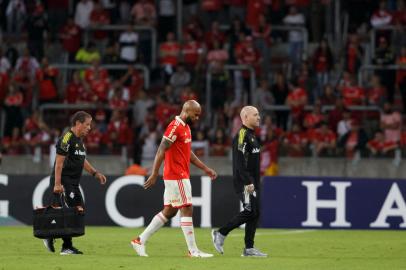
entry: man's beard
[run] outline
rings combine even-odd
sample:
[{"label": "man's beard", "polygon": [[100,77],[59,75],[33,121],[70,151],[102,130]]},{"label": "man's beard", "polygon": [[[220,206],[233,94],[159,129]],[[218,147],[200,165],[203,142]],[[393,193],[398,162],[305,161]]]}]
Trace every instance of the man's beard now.
[{"label": "man's beard", "polygon": [[186,124],[191,125],[193,124],[193,121],[192,120],[189,116],[185,118],[187,119],[185,120]]}]

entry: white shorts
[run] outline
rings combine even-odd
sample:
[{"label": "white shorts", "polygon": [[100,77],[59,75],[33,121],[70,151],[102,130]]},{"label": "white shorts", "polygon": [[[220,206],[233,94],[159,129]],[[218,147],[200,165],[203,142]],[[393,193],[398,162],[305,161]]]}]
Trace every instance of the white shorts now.
[{"label": "white shorts", "polygon": [[180,180],[164,180],[165,189],[164,194],[164,206],[171,206],[175,208],[180,208],[192,205],[192,199],[191,184],[189,179],[184,179]]}]

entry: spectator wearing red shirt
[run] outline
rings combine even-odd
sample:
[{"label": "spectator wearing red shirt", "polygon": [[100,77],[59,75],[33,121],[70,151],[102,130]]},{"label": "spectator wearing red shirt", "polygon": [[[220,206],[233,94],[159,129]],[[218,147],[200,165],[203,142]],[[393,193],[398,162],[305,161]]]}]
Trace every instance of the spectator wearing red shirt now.
[{"label": "spectator wearing red shirt", "polygon": [[68,53],[68,56],[69,62],[74,62],[75,56],[80,47],[81,37],[82,34],[81,29],[78,25],[75,24],[74,19],[71,15],[68,19],[68,20],[64,26],[60,29],[59,36],[62,41],[62,45],[64,50]]},{"label": "spectator wearing red shirt", "polygon": [[38,110],[33,112],[33,113],[30,117],[26,119],[23,128],[23,137],[25,144],[33,148],[39,146],[49,146],[51,142],[51,131],[41,117]]},{"label": "spectator wearing red shirt", "polygon": [[294,121],[302,122],[301,121],[304,115],[304,108],[306,104],[307,106],[308,100],[308,96],[306,91],[302,88],[292,85],[290,86],[290,91],[288,95],[286,100],[286,104],[290,107],[291,111],[292,119]]},{"label": "spectator wearing red shirt", "polygon": [[203,60],[205,50],[203,44],[195,40],[192,34],[188,33],[185,33],[185,37],[184,35],[185,40],[184,44],[182,46],[181,51],[183,62],[187,68],[187,69],[191,71],[193,70],[197,71],[200,70],[201,65]]},{"label": "spectator wearing red shirt", "polygon": [[317,130],[316,135],[313,141],[313,145],[315,153],[318,157],[324,153],[331,155],[335,149],[336,145],[336,137],[335,133],[328,128],[328,123],[326,122],[322,122],[321,127]]},{"label": "spectator wearing red shirt", "polygon": [[406,110],[406,47],[402,47],[400,54],[396,61],[397,65],[401,66],[403,68],[397,71],[396,78],[397,86],[399,89],[402,96],[403,107],[403,111],[405,114]]},{"label": "spectator wearing red shirt", "polygon": [[180,52],[181,48],[180,44],[175,40],[175,36],[173,32],[169,32],[167,35],[167,41],[161,44],[159,50],[160,64],[164,72],[165,76],[166,82],[169,80],[169,76],[174,72],[174,69],[177,65],[179,61]]},{"label": "spectator wearing red shirt", "polygon": [[[99,27],[107,25],[111,24],[110,23],[110,17],[109,13],[105,10],[103,8],[101,4],[96,2],[92,11],[90,14],[90,26],[93,27]],[[95,30],[93,34],[93,39],[102,55],[107,44],[107,37],[108,35],[106,31],[99,30]]]},{"label": "spectator wearing red shirt", "polygon": [[83,81],[80,76],[80,72],[79,71],[75,71],[73,75],[72,79],[67,86],[65,90],[65,98],[64,102],[69,104],[82,103],[89,103],[95,101],[95,96],[90,95],[87,93],[91,93],[90,89],[88,90],[83,82]]},{"label": "spectator wearing red shirt", "polygon": [[283,141],[283,144],[287,151],[287,155],[293,157],[300,157],[304,156],[307,148],[308,141],[307,134],[301,130],[299,123],[295,122],[292,126],[292,127],[291,131],[287,132]]},{"label": "spectator wearing red shirt", "polygon": [[11,82],[23,96],[23,101],[21,105],[22,107],[26,108],[30,106],[31,106],[32,102],[34,83],[34,78],[31,77],[28,70],[26,69],[21,69],[15,71],[11,80]]},{"label": "spectator wearing red shirt", "polygon": [[317,79],[318,84],[315,92],[315,99],[321,96],[323,87],[329,82],[329,75],[331,70],[333,66],[333,59],[331,50],[326,39],[323,39],[320,43],[313,56],[313,64]]},{"label": "spectator wearing red shirt", "polygon": [[365,100],[365,90],[356,84],[356,81],[354,76],[352,76],[350,83],[350,85],[342,87],[341,94],[343,98],[344,105],[347,107],[349,106],[360,105],[364,104]]},{"label": "spectator wearing red shirt", "polygon": [[385,88],[381,85],[379,76],[375,75],[373,75],[371,79],[371,85],[367,93],[367,100],[369,105],[372,105],[381,106],[384,100],[386,93],[386,92]]},{"label": "spectator wearing red shirt", "polygon": [[385,138],[384,133],[380,130],[378,130],[375,134],[374,139],[368,141],[367,146],[368,149],[373,156],[385,156],[391,152],[398,148],[398,146],[396,142],[392,141],[386,141]]},{"label": "spectator wearing red shirt", "polygon": [[348,41],[345,50],[345,70],[352,74],[356,74],[358,71],[362,63],[363,51],[363,50],[359,43],[359,39],[357,35],[358,34],[353,33],[349,34]]},{"label": "spectator wearing red shirt", "polygon": [[100,66],[100,60],[98,59],[92,61],[92,65],[84,71],[84,78],[87,83],[90,83],[98,77],[98,78],[103,79],[108,79],[109,75],[107,70]]},{"label": "spectator wearing red shirt", "polygon": [[21,128],[23,123],[22,112],[23,99],[23,95],[18,89],[15,84],[10,84],[8,88],[8,92],[5,98],[4,103],[4,109],[6,114],[6,118],[4,130],[4,136],[11,136],[12,131],[15,127],[19,129]]},{"label": "spectator wearing red shirt", "polygon": [[57,92],[57,88],[59,76],[59,70],[56,68],[49,65],[48,59],[44,56],[41,63],[41,68],[36,71],[36,77],[38,85],[39,93],[39,103],[49,103],[56,102],[58,94]]},{"label": "spectator wearing red shirt", "polygon": [[304,118],[304,127],[308,129],[313,129],[319,126],[319,125],[325,118],[321,111],[321,105],[320,103],[316,103],[314,106],[313,110],[311,113],[307,113]]},{"label": "spectator wearing red shirt", "polygon": [[178,106],[171,104],[166,100],[165,96],[158,96],[156,101],[155,112],[155,118],[157,121],[160,127],[164,127],[169,123],[172,116],[176,114],[179,110]]},{"label": "spectator wearing red shirt", "polygon": [[110,83],[109,79],[104,79],[102,78],[100,73],[96,73],[94,78],[90,83],[89,85],[91,90],[96,97],[96,100],[101,102],[105,102],[107,101],[108,91],[110,87]]},{"label": "spectator wearing red shirt", "polygon": [[252,29],[258,27],[260,14],[264,13],[265,7],[264,0],[247,0],[247,4],[246,9],[247,9],[246,14],[246,19],[245,21],[248,26]]},{"label": "spectator wearing red shirt", "polygon": [[220,44],[224,44],[226,39],[225,33],[221,31],[219,27],[219,22],[217,21],[212,21],[210,31],[206,32],[204,39],[207,47],[209,50],[213,49],[215,41],[216,42]]},{"label": "spectator wearing red shirt", "polygon": [[122,114],[122,112],[115,110],[113,112],[109,123],[107,129],[105,141],[107,144],[110,150],[114,152],[118,150],[117,147],[125,146],[132,143],[132,131],[129,126],[126,118]]}]

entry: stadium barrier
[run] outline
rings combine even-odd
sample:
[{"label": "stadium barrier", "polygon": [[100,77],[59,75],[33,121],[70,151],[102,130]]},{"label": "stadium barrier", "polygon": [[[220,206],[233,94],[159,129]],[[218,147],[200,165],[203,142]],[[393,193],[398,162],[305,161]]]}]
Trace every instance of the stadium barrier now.
[{"label": "stadium barrier", "polygon": [[[276,228],[372,229],[406,229],[406,180],[324,177],[267,177],[262,180],[261,205],[262,213],[261,226]],[[89,176],[84,176],[81,182],[86,208],[86,224],[93,225],[135,227],[146,226],[156,213],[162,208],[164,187],[162,181],[158,181],[157,185],[149,190],[143,190],[144,176],[109,176],[107,184],[103,186]],[[220,227],[239,211],[240,206],[233,187],[231,176],[220,176],[218,180],[212,182],[208,176],[192,176],[191,181],[193,188],[194,218],[195,227]],[[46,193],[49,188],[49,176],[18,175],[0,175],[0,217],[14,219],[16,223],[32,224],[32,209],[46,204]],[[168,226],[179,227],[179,218],[174,218]]]},{"label": "stadium barrier", "polygon": [[341,229],[406,229],[406,180],[367,178],[319,177],[268,177],[263,180],[262,205],[262,226],[276,228],[308,228]]}]

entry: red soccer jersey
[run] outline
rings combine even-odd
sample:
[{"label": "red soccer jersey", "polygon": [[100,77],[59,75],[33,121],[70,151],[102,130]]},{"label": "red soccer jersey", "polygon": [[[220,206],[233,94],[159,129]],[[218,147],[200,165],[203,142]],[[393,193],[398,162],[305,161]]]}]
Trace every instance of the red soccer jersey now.
[{"label": "red soccer jersey", "polygon": [[336,136],[334,132],[330,130],[327,131],[327,133],[323,134],[319,129],[316,133],[315,141],[320,142],[331,143],[335,141],[336,140]]},{"label": "red soccer jersey", "polygon": [[95,80],[97,80],[97,75],[99,76],[98,80],[103,80],[108,78],[108,72],[106,69],[98,67],[97,69],[93,67],[89,67],[89,68],[85,70],[84,77],[84,78],[86,81],[86,82],[90,83]]},{"label": "red soccer jersey", "polygon": [[162,65],[169,65],[176,66],[178,63],[178,57],[181,47],[177,42],[165,42],[160,45],[160,51],[163,55],[161,56],[160,61]]},{"label": "red soccer jersey", "polygon": [[324,117],[324,116],[320,114],[309,113],[305,115],[304,122],[307,127],[312,128],[316,126],[322,121],[323,121]]},{"label": "red soccer jersey", "polygon": [[[90,15],[90,20],[93,24],[94,23],[101,25],[108,25],[110,22],[110,16],[108,12],[103,10],[93,10]],[[101,39],[105,39],[107,36],[107,32],[105,31],[98,30],[94,32],[94,38],[99,40]]]},{"label": "red soccer jersey", "polygon": [[379,141],[375,139],[373,139],[368,142],[368,146],[375,150],[379,152],[388,149],[392,149],[396,147],[397,146],[396,142],[390,141]]},{"label": "red soccer jersey", "polygon": [[177,115],[174,120],[169,124],[165,132],[163,137],[169,141],[173,142],[172,146],[165,152],[164,171],[163,180],[174,180],[189,179],[190,177],[189,167],[190,163],[191,148],[191,144],[192,140],[191,133],[189,126]]},{"label": "red soccer jersey", "polygon": [[60,31],[61,35],[63,35],[63,39],[62,37],[63,43],[63,47],[67,52],[74,53],[78,51],[80,47],[81,37],[81,31],[80,27],[74,24],[75,25],[65,25]]},{"label": "red soccer jersey", "polygon": [[265,6],[263,0],[248,0],[247,7],[246,20],[246,24],[250,27],[254,28],[254,27],[258,26],[258,19],[260,14],[264,12],[265,8]]},{"label": "red soccer jersey", "polygon": [[363,100],[365,96],[364,89],[361,88],[356,86],[351,86],[349,87],[345,87],[342,91],[342,95],[344,99],[344,104],[345,106],[360,105],[362,104],[362,100]]},{"label": "red soccer jersey", "polygon": [[182,50],[183,60],[185,64],[192,66],[197,65],[199,58],[199,57],[203,52],[203,50],[202,45],[195,41],[192,41],[187,43],[182,46]]}]

